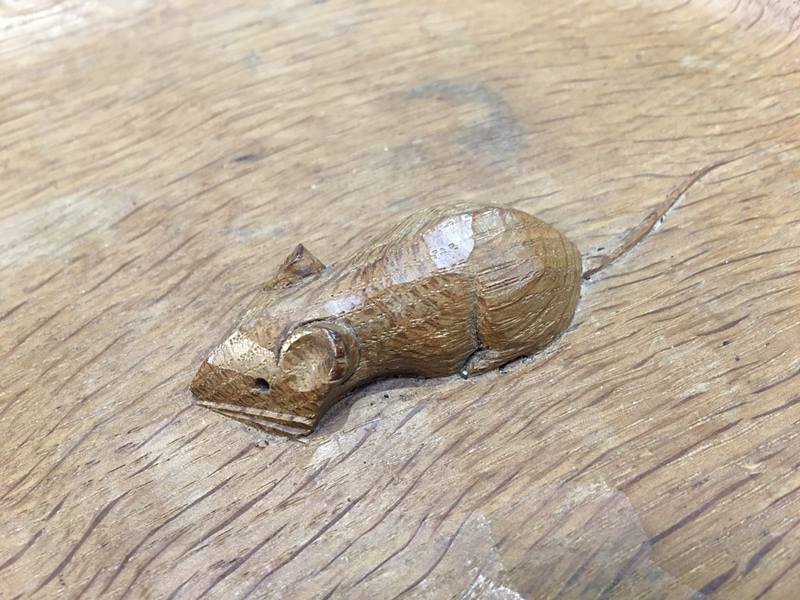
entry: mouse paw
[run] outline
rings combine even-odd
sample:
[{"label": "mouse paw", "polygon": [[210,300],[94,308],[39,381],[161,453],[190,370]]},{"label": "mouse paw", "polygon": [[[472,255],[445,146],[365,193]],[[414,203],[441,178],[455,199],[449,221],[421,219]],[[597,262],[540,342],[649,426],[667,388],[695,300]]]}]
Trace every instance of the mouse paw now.
[{"label": "mouse paw", "polygon": [[500,367],[509,362],[510,359],[507,354],[495,350],[487,349],[479,349],[472,354],[467,360],[459,373],[465,379],[470,376],[486,372]]}]

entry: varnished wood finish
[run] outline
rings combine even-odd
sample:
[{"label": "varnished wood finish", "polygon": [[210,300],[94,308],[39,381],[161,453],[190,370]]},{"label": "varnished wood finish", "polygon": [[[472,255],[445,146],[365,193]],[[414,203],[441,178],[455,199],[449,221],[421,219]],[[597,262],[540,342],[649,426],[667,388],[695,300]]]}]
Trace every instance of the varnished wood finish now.
[{"label": "varnished wood finish", "polygon": [[292,436],[309,434],[327,410],[350,391],[386,376],[442,377],[459,372],[465,377],[494,369],[544,348],[571,321],[579,295],[582,269],[579,250],[556,229],[519,210],[493,206],[444,205],[425,209],[408,217],[340,263],[327,268],[300,244],[286,260],[270,284],[260,291],[236,330],[204,361],[192,383],[192,390],[202,405],[269,431]]},{"label": "varnished wood finish", "polygon": [[[800,8],[790,1],[729,0],[422,2],[155,2],[17,0],[0,4],[0,466],[0,598],[50,598],[516,598],[719,598],[784,600],[800,589],[800,350],[800,116]],[[187,386],[206,355],[299,240],[321,258],[342,259],[361,246],[364,233],[387,225],[436,202],[496,202],[534,214],[562,231],[581,250],[587,271],[618,257],[584,282],[575,318],[561,337],[537,356],[479,376],[379,381],[335,405],[314,435],[299,441],[274,438],[194,406]]]}]

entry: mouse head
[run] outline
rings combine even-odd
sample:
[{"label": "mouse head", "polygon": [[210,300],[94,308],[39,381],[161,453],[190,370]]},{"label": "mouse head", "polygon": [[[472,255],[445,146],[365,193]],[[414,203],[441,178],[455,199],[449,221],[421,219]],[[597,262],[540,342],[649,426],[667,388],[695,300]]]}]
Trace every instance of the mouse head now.
[{"label": "mouse head", "polygon": [[348,324],[326,319],[296,322],[284,312],[271,312],[269,307],[282,304],[280,299],[294,287],[323,271],[324,266],[300,244],[286,260],[276,275],[266,286],[239,326],[203,363],[192,381],[191,388],[199,404],[257,427],[290,436],[300,436],[310,434],[326,409],[346,391],[343,385],[354,372],[359,360],[359,350],[356,337]]}]

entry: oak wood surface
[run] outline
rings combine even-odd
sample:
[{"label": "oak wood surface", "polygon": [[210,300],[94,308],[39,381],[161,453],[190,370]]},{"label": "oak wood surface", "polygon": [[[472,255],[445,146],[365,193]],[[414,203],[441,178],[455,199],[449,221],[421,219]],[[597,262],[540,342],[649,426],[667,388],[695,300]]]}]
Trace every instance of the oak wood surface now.
[{"label": "oak wood surface", "polygon": [[[732,0],[421,2],[100,2],[17,0],[0,4],[0,543],[0,597],[539,598],[786,598],[800,587],[800,10],[792,1]],[[193,405],[187,387],[199,362],[232,324],[249,298],[299,241],[326,263],[358,247],[363,231],[431,203],[486,198],[541,216],[577,242],[589,270],[620,257],[585,283],[574,322],[545,354],[472,379],[394,380],[367,388],[333,410],[306,443],[269,437]]]}]

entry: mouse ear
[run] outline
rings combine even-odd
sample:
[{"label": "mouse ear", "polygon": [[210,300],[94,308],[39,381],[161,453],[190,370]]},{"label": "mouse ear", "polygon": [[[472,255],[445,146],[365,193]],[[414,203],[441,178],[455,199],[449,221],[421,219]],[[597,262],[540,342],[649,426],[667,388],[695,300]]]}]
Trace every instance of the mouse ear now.
[{"label": "mouse ear", "polygon": [[357,340],[350,328],[342,324],[320,321],[299,326],[288,337],[281,348],[279,366],[287,384],[297,391],[305,392],[318,389],[324,385],[343,382],[351,376],[359,362],[359,352]]},{"label": "mouse ear", "polygon": [[289,287],[297,283],[306,277],[317,274],[325,268],[325,265],[320,261],[309,251],[302,244],[298,244],[294,250],[286,259],[274,277],[269,281],[265,287],[276,288],[282,288]]}]

